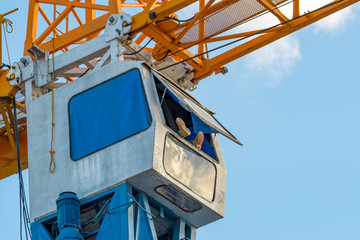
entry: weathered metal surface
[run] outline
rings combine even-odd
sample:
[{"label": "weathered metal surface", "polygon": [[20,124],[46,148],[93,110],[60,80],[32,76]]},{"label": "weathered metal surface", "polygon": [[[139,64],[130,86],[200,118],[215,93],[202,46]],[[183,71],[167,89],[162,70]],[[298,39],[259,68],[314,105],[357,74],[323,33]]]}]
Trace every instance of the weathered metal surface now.
[{"label": "weathered metal surface", "polygon": [[[203,161],[209,161],[216,169],[216,179],[209,183],[212,187],[216,181],[213,201],[205,200],[196,189],[191,189],[168,174],[164,166],[163,156],[164,158],[165,141],[167,134],[178,135],[166,126],[155,87],[153,76],[148,67],[138,62],[127,62],[115,61],[87,75],[80,79],[55,90],[54,114],[55,118],[54,143],[56,169],[54,173],[49,173],[51,130],[51,94],[47,94],[27,103],[28,120],[29,152],[30,202],[31,221],[52,213],[57,209],[53,201],[61,192],[70,191],[77,193],[80,199],[92,196],[127,181],[133,186],[143,191],[152,198],[195,227],[199,227],[223,217],[224,211],[226,171],[216,137],[214,137],[214,146],[219,163],[203,156]],[[149,128],[143,131],[80,159],[76,161],[71,160],[70,155],[68,101],[75,95],[121,74],[137,67],[141,73],[146,96],[152,120]],[[155,191],[156,187],[170,184],[175,186],[187,195],[202,205],[201,209],[192,213],[184,211]],[[179,137],[179,139],[196,153],[205,156],[187,141]],[[186,166],[179,166],[185,171],[190,171]],[[195,173],[189,172],[189,178]],[[114,111],[121,111],[121,109],[114,109]]]}]

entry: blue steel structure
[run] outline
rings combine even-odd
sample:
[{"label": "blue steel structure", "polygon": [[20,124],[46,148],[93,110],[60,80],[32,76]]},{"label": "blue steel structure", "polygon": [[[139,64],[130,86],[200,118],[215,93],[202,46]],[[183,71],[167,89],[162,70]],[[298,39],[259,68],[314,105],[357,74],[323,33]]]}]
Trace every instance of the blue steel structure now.
[{"label": "blue steel structure", "polygon": [[[150,198],[145,193],[132,188],[128,183],[124,183],[112,189],[80,202],[74,193],[66,193],[60,194],[58,201],[58,212],[38,220],[31,224],[32,235],[34,240],[46,240],[89,239],[104,240],[117,239],[126,240],[130,239],[139,240],[195,240],[196,236],[196,229],[185,222],[183,219],[179,218],[169,210]],[[159,238],[155,229],[155,225],[161,225],[164,232],[169,232]],[[85,219],[90,208],[93,211],[95,216]],[[78,202],[82,214],[77,217],[76,208]],[[59,203],[65,201],[72,201],[66,206],[62,205],[59,209]],[[90,224],[94,230],[90,232],[85,231]],[[98,205],[102,206],[100,209]]]}]

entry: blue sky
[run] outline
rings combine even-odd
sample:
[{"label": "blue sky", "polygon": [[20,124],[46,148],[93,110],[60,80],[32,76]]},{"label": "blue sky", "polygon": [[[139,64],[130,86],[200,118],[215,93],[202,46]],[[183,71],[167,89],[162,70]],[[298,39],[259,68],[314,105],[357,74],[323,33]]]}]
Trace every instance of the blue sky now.
[{"label": "blue sky", "polygon": [[[358,26],[360,19],[360,4],[355,6],[341,14],[304,29],[266,48],[227,65],[229,73],[225,75],[216,75],[200,82],[198,88],[193,94],[206,106],[215,111],[218,119],[236,136],[244,143],[244,147],[240,147],[224,138],[220,137],[223,155],[228,170],[225,218],[198,230],[198,239],[285,240],[315,240],[360,239],[360,193],[359,189],[360,155],[360,114],[359,107],[360,99],[359,52],[360,30]],[[12,240],[18,239],[18,201],[17,174],[0,181],[0,225],[1,239]],[[14,33],[7,37],[12,40],[10,48],[12,61],[20,59],[25,34],[27,9],[26,1],[3,2],[0,13],[18,7],[22,9],[10,17],[14,22]],[[4,55],[4,63],[8,59]]]}]

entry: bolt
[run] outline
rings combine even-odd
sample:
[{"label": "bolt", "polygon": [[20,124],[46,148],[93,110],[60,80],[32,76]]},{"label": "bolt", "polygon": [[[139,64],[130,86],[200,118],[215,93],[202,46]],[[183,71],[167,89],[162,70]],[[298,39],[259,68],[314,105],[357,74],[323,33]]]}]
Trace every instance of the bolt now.
[{"label": "bolt", "polygon": [[115,19],[112,15],[109,19],[109,21],[112,25],[115,21]]},{"label": "bolt", "polygon": [[116,31],[120,36],[121,34],[121,30],[120,29],[116,29]]},{"label": "bolt", "polygon": [[15,69],[17,67],[13,66],[12,65],[12,69]]},{"label": "bolt", "polygon": [[122,22],[122,26],[125,27],[127,27],[129,25],[127,21],[123,21],[125,22]]},{"label": "bolt", "polygon": [[120,15],[120,19],[123,19],[123,15]]},{"label": "bolt", "polygon": [[21,64],[22,62],[24,66],[26,66],[28,62],[27,61],[25,58],[21,58],[20,60]]},{"label": "bolt", "polygon": [[224,75],[224,74],[228,73],[228,70],[226,66],[221,66],[221,70],[220,68],[222,74]]},{"label": "bolt", "polygon": [[149,15],[149,18],[152,20],[157,18],[157,14],[155,12],[151,12]]}]

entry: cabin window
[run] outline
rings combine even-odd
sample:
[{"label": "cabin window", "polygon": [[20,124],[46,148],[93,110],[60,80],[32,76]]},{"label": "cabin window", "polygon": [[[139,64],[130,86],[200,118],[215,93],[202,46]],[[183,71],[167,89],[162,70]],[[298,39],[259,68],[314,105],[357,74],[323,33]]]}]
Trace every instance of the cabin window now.
[{"label": "cabin window", "polygon": [[168,134],[166,138],[165,144],[164,157],[164,167],[167,173],[174,178],[205,199],[210,202],[213,201],[216,178],[216,169],[215,164],[209,161],[173,136],[172,134]]},{"label": "cabin window", "polygon": [[194,140],[198,132],[201,131],[204,133],[204,140],[201,147],[201,150],[216,161],[218,161],[218,159],[213,146],[213,139],[211,135],[212,133],[216,133],[217,131],[213,129],[197,117],[194,113],[189,110],[183,102],[179,100],[177,96],[164,86],[160,81],[155,78],[156,87],[159,99],[164,116],[165,120],[165,124],[175,132],[178,133],[179,129],[176,123],[176,118],[181,118],[184,122],[187,128],[190,130],[191,134],[187,137],[185,139],[192,143]]},{"label": "cabin window", "polygon": [[70,152],[72,160],[77,160],[81,158],[129,137],[146,129],[150,126],[151,119],[139,71],[136,68],[121,75],[76,95],[70,99],[69,104],[70,143]]}]

